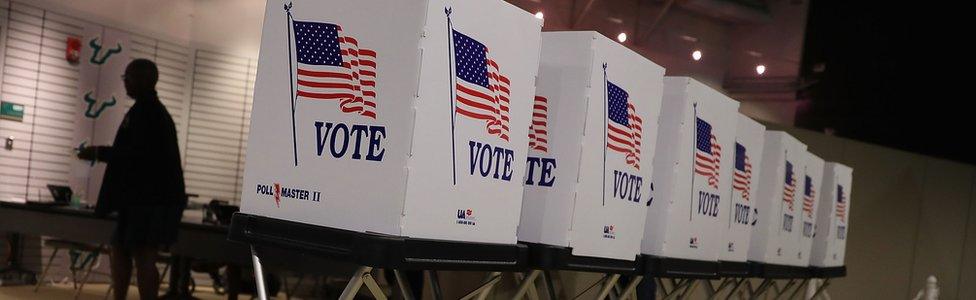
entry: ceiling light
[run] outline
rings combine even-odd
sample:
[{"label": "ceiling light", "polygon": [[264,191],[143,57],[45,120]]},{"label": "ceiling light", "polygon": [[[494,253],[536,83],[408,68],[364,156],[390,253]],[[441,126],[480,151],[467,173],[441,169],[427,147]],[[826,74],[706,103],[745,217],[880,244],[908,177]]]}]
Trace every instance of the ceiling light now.
[{"label": "ceiling light", "polygon": [[621,32],[617,37],[618,41],[622,43],[626,41],[627,39],[627,34],[623,32]]},{"label": "ceiling light", "polygon": [[766,70],[766,66],[761,64],[759,65],[757,65],[755,69],[758,75],[762,75],[764,74]]},{"label": "ceiling light", "polygon": [[535,13],[535,17],[538,19],[544,19],[544,15],[543,12],[539,11],[540,12]]},{"label": "ceiling light", "polygon": [[697,61],[701,60],[702,56],[702,52],[699,50],[695,50],[692,52],[692,56],[693,60]]}]

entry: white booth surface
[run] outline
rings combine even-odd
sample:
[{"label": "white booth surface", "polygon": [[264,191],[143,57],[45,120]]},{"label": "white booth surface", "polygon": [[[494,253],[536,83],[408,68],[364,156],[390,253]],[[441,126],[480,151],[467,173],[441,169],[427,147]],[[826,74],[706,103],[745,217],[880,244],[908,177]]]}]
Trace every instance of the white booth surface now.
[{"label": "white booth surface", "polygon": [[642,209],[650,195],[650,182],[662,93],[664,69],[622,45],[595,32],[547,32],[542,34],[542,54],[532,126],[530,130],[530,149],[519,235],[519,241],[571,247],[573,255],[629,260],[634,260],[639,253],[646,215]]},{"label": "white booth surface", "polygon": [[736,141],[734,149],[734,156],[731,194],[728,201],[722,202],[722,211],[720,218],[725,246],[720,251],[719,261],[746,262],[752,230],[753,222],[756,218],[755,213],[755,198],[758,193],[759,175],[762,166],[763,148],[765,126],[739,113],[736,134]]},{"label": "white booth surface", "polygon": [[810,265],[818,267],[839,267],[844,265],[846,241],[851,204],[851,194],[853,170],[848,166],[833,162],[825,163],[823,181],[819,198],[820,203],[817,212],[817,222],[810,259]]},{"label": "white booth surface", "polygon": [[808,264],[797,262],[800,237],[799,221],[802,203],[802,180],[804,165],[807,159],[806,145],[787,133],[779,131],[767,131],[765,135],[762,168],[760,175],[758,196],[755,204],[758,211],[758,216],[752,234],[748,258],[752,261],[773,264],[803,266]]},{"label": "white booth surface", "polygon": [[811,250],[817,224],[817,218],[816,213],[818,208],[824,172],[824,160],[812,153],[808,152],[802,182],[802,205],[800,213],[800,239],[798,253],[795,264],[805,265],[809,265]]},{"label": "white booth surface", "polygon": [[642,253],[661,257],[711,261],[717,261],[721,249],[725,248],[726,242],[720,221],[731,195],[737,123],[739,116],[737,111],[739,103],[699,82],[687,77],[665,77],[664,93],[653,175],[654,192],[653,199],[647,207],[647,218],[642,245]]},{"label": "white booth surface", "polygon": [[524,11],[503,1],[272,0],[266,8],[243,186],[242,211],[246,213],[334,228],[431,239],[516,244],[516,230],[521,207],[529,125],[538,67],[541,21]]}]

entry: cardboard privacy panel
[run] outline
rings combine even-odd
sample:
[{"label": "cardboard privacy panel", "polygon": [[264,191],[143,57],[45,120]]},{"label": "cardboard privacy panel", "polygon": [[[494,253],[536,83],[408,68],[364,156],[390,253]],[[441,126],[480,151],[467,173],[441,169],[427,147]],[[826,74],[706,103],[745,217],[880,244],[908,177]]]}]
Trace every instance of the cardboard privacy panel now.
[{"label": "cardboard privacy panel", "polygon": [[762,165],[765,126],[739,113],[738,119],[735,145],[731,155],[734,155],[731,194],[728,201],[723,202],[722,207],[723,212],[720,216],[720,223],[723,228],[725,245],[720,251],[719,259],[723,261],[740,262],[746,262],[752,230],[756,219],[756,195],[758,194],[759,176]]},{"label": "cardboard privacy panel", "polygon": [[802,193],[802,205],[800,213],[800,239],[798,253],[795,263],[804,266],[809,265],[812,244],[814,237],[817,218],[816,213],[818,208],[824,171],[824,167],[825,163],[823,159],[807,151],[807,158],[804,170],[804,176],[801,180],[800,185]]},{"label": "cardboard privacy panel", "polygon": [[574,255],[633,260],[639,254],[645,215],[642,209],[649,197],[652,162],[656,146],[657,121],[660,111],[664,69],[614,41],[595,32],[543,32],[542,57],[529,143],[530,149],[519,235],[521,241],[571,247]]},{"label": "cardboard privacy panel", "polygon": [[753,229],[748,256],[749,260],[763,263],[785,265],[805,266],[807,264],[798,262],[800,235],[802,231],[799,227],[802,208],[804,166],[807,160],[806,145],[785,132],[777,131],[767,131],[765,135],[762,168],[759,178],[759,192],[755,204],[758,211],[758,218]]},{"label": "cardboard privacy panel", "polygon": [[653,198],[647,208],[647,219],[642,246],[642,253],[663,257],[710,261],[718,261],[720,247],[724,249],[726,242],[722,234],[721,215],[725,214],[723,202],[730,201],[739,103],[699,82],[687,77],[665,77],[664,93],[653,175]]},{"label": "cardboard privacy panel", "polygon": [[541,21],[504,1],[393,1],[371,0],[352,1],[270,0],[267,5],[255,93],[242,199],[242,212],[340,229],[435,239],[515,244],[528,142],[527,136],[538,68]]},{"label": "cardboard privacy panel", "polygon": [[851,190],[853,171],[850,167],[834,162],[825,163],[823,181],[819,198],[819,206],[816,213],[817,222],[810,259],[810,265],[818,267],[838,267],[844,265],[844,260],[851,204]]}]

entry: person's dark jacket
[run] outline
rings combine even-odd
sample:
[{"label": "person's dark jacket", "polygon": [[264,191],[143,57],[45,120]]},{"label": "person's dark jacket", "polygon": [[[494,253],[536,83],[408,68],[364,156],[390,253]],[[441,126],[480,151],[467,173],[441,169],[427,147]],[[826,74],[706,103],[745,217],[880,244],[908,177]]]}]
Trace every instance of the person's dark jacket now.
[{"label": "person's dark jacket", "polygon": [[171,116],[155,94],[136,101],[127,113],[117,133],[112,147],[98,148],[98,159],[107,162],[107,166],[101,187],[96,208],[96,215],[106,215],[114,211],[133,206],[176,206],[185,207],[187,200],[176,129]]}]

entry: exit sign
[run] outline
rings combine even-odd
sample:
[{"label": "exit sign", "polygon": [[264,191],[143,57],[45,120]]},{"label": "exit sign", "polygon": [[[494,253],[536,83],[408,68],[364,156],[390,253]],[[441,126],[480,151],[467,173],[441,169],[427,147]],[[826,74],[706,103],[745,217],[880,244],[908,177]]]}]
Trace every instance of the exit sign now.
[{"label": "exit sign", "polygon": [[5,101],[0,103],[0,119],[12,120],[20,122],[23,120],[24,112],[24,105]]}]

